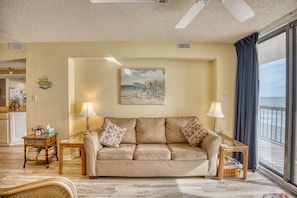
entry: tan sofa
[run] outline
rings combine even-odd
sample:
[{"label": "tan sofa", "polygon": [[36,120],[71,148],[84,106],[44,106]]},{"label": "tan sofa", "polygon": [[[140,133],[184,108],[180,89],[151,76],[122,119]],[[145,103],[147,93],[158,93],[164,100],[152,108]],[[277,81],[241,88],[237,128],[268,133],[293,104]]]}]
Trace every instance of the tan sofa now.
[{"label": "tan sofa", "polygon": [[221,141],[220,136],[208,130],[208,134],[203,140],[199,147],[191,147],[181,132],[181,128],[185,126],[188,122],[194,118],[192,115],[188,117],[145,118],[108,118],[111,122],[122,128],[127,129],[119,147],[109,147],[101,145],[98,138],[98,132],[94,131],[84,137],[84,145],[86,153],[86,157],[87,173],[91,179],[100,176],[142,177],[166,177],[189,176],[215,176],[217,172],[218,151]]}]

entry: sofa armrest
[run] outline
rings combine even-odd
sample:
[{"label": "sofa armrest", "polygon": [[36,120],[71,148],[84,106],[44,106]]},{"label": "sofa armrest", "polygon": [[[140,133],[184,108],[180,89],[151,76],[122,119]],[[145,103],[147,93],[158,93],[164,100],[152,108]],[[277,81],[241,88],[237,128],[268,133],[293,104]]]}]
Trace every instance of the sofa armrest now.
[{"label": "sofa armrest", "polygon": [[217,172],[217,164],[218,160],[219,150],[221,144],[221,140],[220,136],[215,133],[211,131],[208,131],[208,134],[204,139],[201,144],[201,148],[206,151],[208,156],[209,164],[208,174],[212,176],[215,176]]},{"label": "sofa armrest", "polygon": [[98,137],[98,133],[95,131],[93,131],[84,137],[84,147],[86,155],[86,160],[87,172],[89,176],[96,176],[96,164],[97,152],[103,147],[100,143]]}]

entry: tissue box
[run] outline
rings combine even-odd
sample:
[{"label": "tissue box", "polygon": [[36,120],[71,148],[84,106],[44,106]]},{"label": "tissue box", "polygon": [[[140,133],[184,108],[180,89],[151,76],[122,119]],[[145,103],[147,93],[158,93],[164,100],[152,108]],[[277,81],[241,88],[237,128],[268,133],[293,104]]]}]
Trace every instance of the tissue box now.
[{"label": "tissue box", "polygon": [[46,135],[51,135],[55,133],[54,128],[48,128],[50,129],[46,129],[44,133]]}]

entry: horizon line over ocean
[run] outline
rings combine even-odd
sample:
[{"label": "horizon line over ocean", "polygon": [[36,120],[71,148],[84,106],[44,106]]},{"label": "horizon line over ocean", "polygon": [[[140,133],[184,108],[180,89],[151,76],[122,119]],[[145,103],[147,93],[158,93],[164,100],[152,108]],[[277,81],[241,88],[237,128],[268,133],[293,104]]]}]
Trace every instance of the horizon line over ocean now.
[{"label": "horizon line over ocean", "polygon": [[278,107],[286,107],[286,97],[259,97],[259,106],[263,106]]}]

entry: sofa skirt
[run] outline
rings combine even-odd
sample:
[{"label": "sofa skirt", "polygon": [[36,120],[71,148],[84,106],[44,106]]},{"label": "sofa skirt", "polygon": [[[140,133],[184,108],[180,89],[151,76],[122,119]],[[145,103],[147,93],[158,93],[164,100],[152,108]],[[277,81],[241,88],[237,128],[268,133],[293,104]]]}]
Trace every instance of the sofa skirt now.
[{"label": "sofa skirt", "polygon": [[209,160],[187,160],[181,161],[173,160],[155,161],[133,160],[96,160],[96,176],[105,176],[128,177],[169,177],[192,176],[212,176],[208,174],[208,168]]}]

